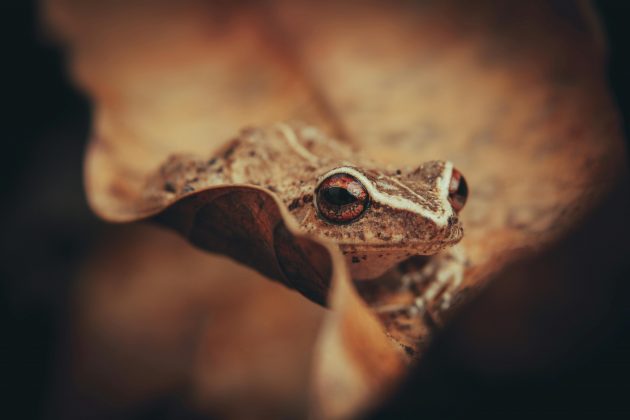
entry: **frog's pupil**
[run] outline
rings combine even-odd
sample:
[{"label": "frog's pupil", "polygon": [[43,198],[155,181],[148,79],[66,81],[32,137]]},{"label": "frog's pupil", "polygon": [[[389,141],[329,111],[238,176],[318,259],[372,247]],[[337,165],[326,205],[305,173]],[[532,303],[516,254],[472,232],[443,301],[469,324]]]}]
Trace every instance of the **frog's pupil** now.
[{"label": "frog's pupil", "polygon": [[341,206],[351,204],[357,201],[357,198],[348,191],[347,189],[339,187],[331,187],[322,192],[325,200],[329,203],[334,205]]},{"label": "frog's pupil", "polygon": [[453,171],[451,181],[449,188],[449,200],[455,211],[458,212],[463,208],[466,202],[469,191],[466,181],[464,177],[457,169],[453,168]]},{"label": "frog's pupil", "polygon": [[464,198],[464,201],[468,195],[468,187],[464,177],[462,176],[460,179],[456,194]]}]

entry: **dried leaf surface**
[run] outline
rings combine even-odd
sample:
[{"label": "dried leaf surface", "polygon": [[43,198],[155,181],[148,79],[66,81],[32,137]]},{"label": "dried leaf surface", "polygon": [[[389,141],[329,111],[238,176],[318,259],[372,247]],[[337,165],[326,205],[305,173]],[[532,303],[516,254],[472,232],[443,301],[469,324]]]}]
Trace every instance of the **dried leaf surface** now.
[{"label": "dried leaf surface", "polygon": [[[79,390],[85,411],[94,410],[107,400],[107,407],[101,407],[101,417],[113,410],[112,417],[120,417],[150,403],[161,396],[176,393],[185,397],[186,403],[199,411],[223,418],[301,418],[307,415],[309,382],[314,346],[325,310],[307,302],[299,295],[224,257],[208,254],[192,247],[174,233],[153,226],[127,225],[110,229],[96,249],[90,253],[78,276],[72,320],[72,335],[74,344],[67,355],[73,373],[64,378],[70,388]],[[72,399],[72,391],[64,389],[58,393]],[[71,399],[68,405],[72,407],[77,403]]]},{"label": "dried leaf surface", "polygon": [[[466,176],[473,192],[463,215],[466,232],[464,241],[470,260],[465,289],[480,287],[488,277],[511,261],[560,239],[601,201],[618,175],[623,157],[616,116],[605,85],[601,40],[581,3],[527,2],[505,5],[458,2],[332,2],[284,1],[221,6],[197,2],[103,4],[50,0],[47,9],[48,20],[69,46],[73,76],[94,100],[94,132],[86,157],[86,187],[91,205],[105,220],[130,221],[153,217],[172,226],[202,248],[230,256],[322,303],[329,286],[328,302],[332,307],[322,333],[316,370],[321,416],[346,415],[375,401],[404,370],[405,357],[389,339],[353,286],[341,255],[332,244],[302,233],[273,192],[257,186],[223,186],[162,201],[147,200],[144,188],[157,169],[172,153],[186,153],[205,159],[216,153],[245,126],[265,126],[280,121],[301,120],[343,139],[383,164],[412,165],[431,159],[451,159]],[[376,300],[392,299],[383,289]]]}]

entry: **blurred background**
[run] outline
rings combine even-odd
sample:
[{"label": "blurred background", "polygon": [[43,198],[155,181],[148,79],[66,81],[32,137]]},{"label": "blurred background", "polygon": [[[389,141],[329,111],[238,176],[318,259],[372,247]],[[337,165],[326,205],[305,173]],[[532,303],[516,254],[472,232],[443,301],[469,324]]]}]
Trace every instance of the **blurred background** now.
[{"label": "blurred background", "polygon": [[[301,418],[306,415],[309,360],[323,310],[279,286],[259,279],[257,275],[226,260],[194,251],[175,235],[149,226],[111,226],[100,221],[87,208],[82,183],[82,158],[90,127],[90,103],[68,80],[61,52],[48,41],[38,22],[36,1],[2,2],[2,97],[4,101],[0,186],[2,190],[0,256],[2,287],[0,306],[4,323],[1,358],[3,391],[2,418],[135,419],[236,418]],[[448,334],[431,351],[423,378],[405,384],[399,395],[377,415],[384,417],[436,412],[447,406],[460,404],[462,410],[559,412],[629,411],[626,384],[630,369],[630,309],[627,269],[601,282],[612,298],[589,345],[575,353],[570,364],[514,376],[462,369]],[[626,124],[630,113],[630,58],[628,51],[630,6],[625,1],[596,1],[608,37],[610,52],[609,82]],[[211,285],[199,274],[210,263],[224,273]],[[417,394],[430,395],[431,407],[417,405]],[[294,315],[289,319],[276,309],[280,305]],[[158,257],[163,263],[158,270],[150,263]],[[249,285],[244,288],[232,281],[235,277]]]}]

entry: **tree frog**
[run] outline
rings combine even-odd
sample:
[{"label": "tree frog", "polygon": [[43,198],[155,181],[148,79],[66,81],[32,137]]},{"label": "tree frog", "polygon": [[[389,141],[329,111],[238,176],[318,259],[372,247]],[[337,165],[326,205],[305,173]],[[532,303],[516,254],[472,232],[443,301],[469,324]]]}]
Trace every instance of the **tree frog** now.
[{"label": "tree frog", "polygon": [[430,311],[434,300],[439,296],[441,309],[448,308],[453,292],[461,282],[465,260],[461,249],[455,246],[463,237],[463,228],[458,215],[466,203],[468,188],[465,178],[450,162],[437,160],[425,162],[416,167],[386,168],[364,157],[345,143],[330,138],[312,126],[281,123],[266,129],[248,128],[228,143],[209,160],[174,155],[159,169],[161,193],[179,195],[216,185],[245,184],[266,188],[280,198],[302,230],[334,242],[345,257],[355,284],[387,278],[389,273],[396,269],[400,289],[415,290],[414,300],[405,304],[376,307],[377,312],[405,312],[412,315]]}]

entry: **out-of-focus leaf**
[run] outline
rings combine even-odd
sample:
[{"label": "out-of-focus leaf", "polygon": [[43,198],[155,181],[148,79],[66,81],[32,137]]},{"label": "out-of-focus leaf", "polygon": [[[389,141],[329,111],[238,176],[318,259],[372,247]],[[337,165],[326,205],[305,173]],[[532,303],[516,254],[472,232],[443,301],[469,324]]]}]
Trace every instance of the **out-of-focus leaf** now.
[{"label": "out-of-focus leaf", "polygon": [[[403,372],[405,359],[354,289],[341,255],[332,244],[302,233],[273,193],[257,187],[223,186],[169,202],[146,202],[143,187],[162,161],[175,152],[207,157],[245,126],[299,119],[343,138],[380,162],[399,165],[414,164],[431,159],[449,159],[466,175],[473,193],[464,214],[465,243],[470,261],[463,290],[480,288],[491,273],[562,238],[601,202],[618,175],[624,158],[616,115],[605,86],[602,43],[584,3],[542,2],[495,3],[491,2],[339,2],[271,1],[259,3],[150,2],[77,2],[49,0],[46,9],[47,20],[69,48],[72,75],[94,100],[94,130],[86,157],[86,187],[92,208],[107,221],[132,221],[154,216],[184,233],[204,249],[225,253],[321,302],[326,295],[332,309],[324,323],[314,370],[318,413],[324,417],[346,416],[379,402]],[[187,228],[199,209],[206,212],[207,232],[216,232],[237,221],[247,227],[222,238]],[[229,214],[229,200],[255,204],[263,211]],[[191,207],[190,199],[203,202]]]},{"label": "out-of-focus leaf", "polygon": [[[72,344],[66,356],[72,368],[58,390],[61,407],[83,406],[86,414],[97,410],[99,417],[129,418],[135,412],[173,394],[179,395],[190,409],[222,418],[298,418],[307,416],[311,363],[324,309],[305,301],[301,296],[224,257],[209,254],[193,248],[173,233],[151,226],[128,225],[111,229],[96,249],[92,251],[79,272],[71,320]],[[62,417],[77,418],[81,415],[73,411]]]}]

